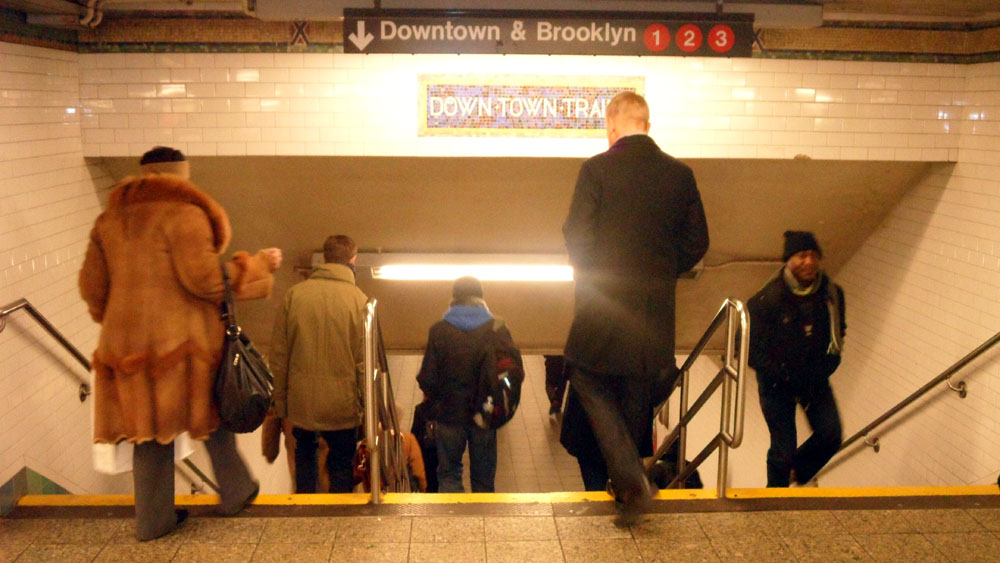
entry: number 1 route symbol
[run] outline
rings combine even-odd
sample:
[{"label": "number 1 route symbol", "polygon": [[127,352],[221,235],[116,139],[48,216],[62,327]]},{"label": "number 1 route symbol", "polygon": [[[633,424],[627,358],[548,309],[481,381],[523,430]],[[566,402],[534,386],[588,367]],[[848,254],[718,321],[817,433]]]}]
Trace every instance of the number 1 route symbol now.
[{"label": "number 1 route symbol", "polygon": [[644,32],[643,40],[646,47],[653,52],[658,52],[666,49],[670,41],[670,34],[668,28],[661,24],[651,24]]}]

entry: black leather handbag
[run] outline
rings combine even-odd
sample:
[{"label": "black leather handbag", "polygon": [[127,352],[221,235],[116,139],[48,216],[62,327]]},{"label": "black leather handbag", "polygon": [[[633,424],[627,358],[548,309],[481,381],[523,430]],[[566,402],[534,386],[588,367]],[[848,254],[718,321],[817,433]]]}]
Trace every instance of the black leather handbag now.
[{"label": "black leather handbag", "polygon": [[218,367],[214,387],[214,396],[223,428],[235,433],[247,433],[256,430],[263,422],[270,406],[273,387],[273,377],[264,359],[237,323],[228,272],[223,264],[222,269],[225,291],[225,296],[221,308],[221,317],[226,326],[221,362]]}]

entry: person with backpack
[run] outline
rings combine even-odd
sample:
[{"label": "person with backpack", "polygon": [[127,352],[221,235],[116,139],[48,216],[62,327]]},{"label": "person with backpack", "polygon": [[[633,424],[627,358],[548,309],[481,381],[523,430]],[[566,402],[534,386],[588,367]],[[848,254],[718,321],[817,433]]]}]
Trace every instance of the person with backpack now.
[{"label": "person with backpack", "polygon": [[[509,331],[487,308],[480,280],[467,275],[454,281],[451,304],[444,317],[430,328],[426,349],[417,381],[430,404],[429,419],[435,422],[435,438],[437,447],[439,492],[465,492],[462,482],[462,457],[468,445],[472,492],[493,492],[497,461],[497,426],[508,420],[515,410],[523,376],[523,368]],[[498,393],[497,383],[505,380],[506,391],[516,391],[518,395]],[[514,358],[498,358],[497,349],[512,351]],[[508,371],[498,372],[496,366],[504,363],[515,364]]]}]

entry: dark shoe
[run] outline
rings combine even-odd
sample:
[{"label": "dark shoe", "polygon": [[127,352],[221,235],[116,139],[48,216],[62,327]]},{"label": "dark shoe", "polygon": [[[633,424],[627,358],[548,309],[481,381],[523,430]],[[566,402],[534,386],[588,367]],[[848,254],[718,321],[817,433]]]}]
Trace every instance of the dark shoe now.
[{"label": "dark shoe", "polygon": [[166,536],[177,530],[187,519],[189,515],[189,511],[186,509],[177,509],[175,512],[175,522],[174,526],[159,534],[151,537],[145,537],[137,536],[137,540],[141,542],[152,541]]},{"label": "dark shoe", "polygon": [[637,523],[643,513],[648,512],[652,505],[652,499],[659,490],[646,479],[643,479],[642,485],[637,489],[629,491],[623,491],[620,497],[620,501],[616,500],[616,505],[619,509],[620,513],[614,522],[615,526],[621,528],[628,527]]},{"label": "dark shoe", "polygon": [[238,514],[247,508],[257,497],[259,493],[260,489],[259,483],[255,482],[253,492],[241,504],[237,509],[228,512],[220,511],[225,516],[234,516]]}]

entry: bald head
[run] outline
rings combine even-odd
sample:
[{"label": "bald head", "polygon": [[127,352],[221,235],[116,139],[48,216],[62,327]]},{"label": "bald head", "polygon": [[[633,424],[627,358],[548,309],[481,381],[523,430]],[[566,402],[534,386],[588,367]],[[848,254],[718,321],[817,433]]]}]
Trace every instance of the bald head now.
[{"label": "bald head", "polygon": [[650,127],[649,120],[649,108],[645,99],[640,95],[633,92],[622,92],[615,96],[609,103],[606,109],[606,128],[608,136],[609,146],[613,145],[619,138],[633,134],[648,133]]}]

